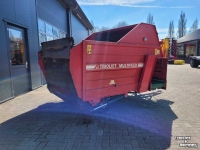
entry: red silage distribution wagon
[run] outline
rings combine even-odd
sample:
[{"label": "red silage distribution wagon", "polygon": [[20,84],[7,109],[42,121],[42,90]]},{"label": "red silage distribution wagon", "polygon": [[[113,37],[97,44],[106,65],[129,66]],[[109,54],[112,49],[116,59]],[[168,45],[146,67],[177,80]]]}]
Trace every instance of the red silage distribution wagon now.
[{"label": "red silage distribution wagon", "polygon": [[48,87],[51,92],[58,92],[66,95],[71,94],[77,94],[83,101],[87,101],[94,105],[98,104],[101,100],[101,99],[118,95],[127,95],[129,91],[134,91],[140,93],[155,89],[166,89],[167,60],[168,60],[162,56],[160,44],[158,39],[158,35],[155,26],[149,24],[142,23],[133,25],[94,33],[75,46],[73,46],[73,38],[68,38],[46,42],[42,43],[42,50],[38,52],[40,66],[46,79]]}]

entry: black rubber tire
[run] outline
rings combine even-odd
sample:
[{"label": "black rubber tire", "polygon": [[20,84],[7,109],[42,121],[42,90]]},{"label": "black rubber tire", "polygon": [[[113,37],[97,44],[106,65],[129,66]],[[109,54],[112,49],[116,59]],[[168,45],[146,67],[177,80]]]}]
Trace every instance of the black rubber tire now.
[{"label": "black rubber tire", "polygon": [[197,68],[199,64],[194,60],[192,58],[190,61],[190,66],[193,68]]}]

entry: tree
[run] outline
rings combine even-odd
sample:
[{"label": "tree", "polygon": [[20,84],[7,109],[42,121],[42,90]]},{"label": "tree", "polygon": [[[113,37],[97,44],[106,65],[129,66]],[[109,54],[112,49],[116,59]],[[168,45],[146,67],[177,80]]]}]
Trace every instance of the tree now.
[{"label": "tree", "polygon": [[153,20],[153,15],[150,14],[152,13],[150,13],[147,18],[147,22],[146,23],[155,25],[153,24],[155,24]]},{"label": "tree", "polygon": [[94,25],[93,21],[92,20],[90,21],[93,27],[93,28],[90,32],[90,34],[94,33],[99,31],[99,27]]},{"label": "tree", "polygon": [[184,12],[182,11],[181,10],[180,18],[178,24],[177,38],[180,38],[184,36],[185,34],[186,36],[186,26],[187,20]]},{"label": "tree", "polygon": [[121,27],[126,26],[129,24],[124,21],[122,21],[118,23],[112,28],[117,28]]},{"label": "tree", "polygon": [[99,31],[109,30],[109,27],[108,27],[103,26],[99,28]]},{"label": "tree", "polygon": [[196,19],[193,23],[189,31],[189,33],[190,33],[198,29],[198,20]]},{"label": "tree", "polygon": [[169,25],[168,36],[169,38],[173,38],[174,36],[174,26],[173,21],[170,21]]}]

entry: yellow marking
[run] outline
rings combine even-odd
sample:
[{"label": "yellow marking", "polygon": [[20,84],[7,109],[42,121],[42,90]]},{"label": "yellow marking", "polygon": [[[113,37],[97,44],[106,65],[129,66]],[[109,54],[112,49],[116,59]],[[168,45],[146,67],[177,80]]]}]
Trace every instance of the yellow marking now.
[{"label": "yellow marking", "polygon": [[87,54],[92,54],[92,45],[87,45]]},{"label": "yellow marking", "polygon": [[160,50],[156,49],[155,50],[155,55],[159,55],[160,54]]},{"label": "yellow marking", "polygon": [[115,84],[115,81],[114,80],[110,80],[109,86],[110,85],[111,85]]}]

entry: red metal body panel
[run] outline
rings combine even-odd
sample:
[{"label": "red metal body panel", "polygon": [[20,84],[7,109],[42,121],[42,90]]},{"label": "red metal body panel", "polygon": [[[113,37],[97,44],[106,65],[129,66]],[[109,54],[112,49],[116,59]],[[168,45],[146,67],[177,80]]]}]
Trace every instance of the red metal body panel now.
[{"label": "red metal body panel", "polygon": [[166,80],[167,76],[167,69],[168,59],[166,58],[160,58],[158,59],[157,59],[155,67],[153,74],[153,78],[161,80]]},{"label": "red metal body panel", "polygon": [[138,84],[127,84],[129,85],[124,85],[116,87],[112,86],[114,87],[104,88],[100,90],[96,89],[92,90],[86,92],[85,98],[87,98],[87,100],[93,104],[99,103],[101,98],[117,95],[122,94],[127,94],[128,91],[133,90],[131,91],[136,91],[137,89]]},{"label": "red metal body panel", "polygon": [[[126,94],[130,91],[137,91],[140,75],[142,71],[142,67],[138,67],[137,65],[140,64],[144,65],[145,56],[144,54],[154,55],[154,49],[148,50],[145,48],[138,48],[142,52],[136,51],[133,53],[134,50],[128,46],[122,46],[117,44],[105,45],[105,43],[99,43],[95,46],[92,41],[85,41],[82,43],[80,43],[78,47],[85,45],[82,49],[83,49],[83,58],[79,59],[83,61],[82,63],[74,58],[78,55],[76,46],[75,48],[76,50],[72,49],[70,57],[70,68],[75,86],[80,88],[76,90],[79,96],[79,97],[85,101],[88,101],[92,103],[96,103],[100,102],[101,98],[111,96],[113,95]],[[87,45],[91,45],[92,49],[92,54],[87,54]],[[111,65],[106,68],[95,68],[96,66],[104,64]],[[106,49],[109,55],[102,54],[102,50]],[[131,64],[131,66],[127,68],[127,64]],[[77,72],[78,68],[83,72]],[[81,89],[80,83],[82,83],[82,87]],[[116,49],[119,49],[117,54]],[[121,68],[118,67],[121,63]],[[114,84],[109,82],[114,81]],[[92,67],[88,69],[87,66]],[[114,64],[116,66],[110,66]],[[129,68],[133,66],[135,68]],[[83,64],[81,68],[79,67]],[[126,65],[125,68],[124,67],[123,65]],[[76,63],[72,62],[76,61]],[[143,51],[143,55],[142,54]]]},{"label": "red metal body panel", "polygon": [[145,65],[142,72],[140,79],[139,85],[138,87],[138,91],[139,93],[144,92],[146,92],[147,91],[152,78],[152,75],[155,67],[156,59],[157,59],[156,56],[150,55],[148,56],[146,56]]},{"label": "red metal body panel", "polygon": [[91,80],[86,82],[86,90],[98,89],[102,88],[113,87],[115,86],[116,87],[120,85],[124,85],[138,83],[139,76],[131,76],[133,77],[128,77],[116,78],[112,77],[111,79],[115,79],[113,84],[110,84],[110,81],[112,81],[108,78],[103,79],[105,80]]},{"label": "red metal body panel", "polygon": [[131,76],[140,76],[140,71],[141,73],[142,68],[138,68],[140,69],[128,69],[123,71],[123,74],[119,74],[122,72],[119,70],[109,70],[105,72],[101,71],[100,73],[99,71],[93,72],[87,72],[86,77],[86,81],[88,81],[92,79],[94,80],[98,80],[101,79],[102,76],[104,76],[104,77],[109,79],[112,78],[119,78]]},{"label": "red metal body panel", "polygon": [[[133,43],[133,42],[137,44],[144,44],[145,41],[146,46],[147,45],[150,45],[159,46],[159,40],[157,34],[155,34],[156,31],[155,26],[148,25],[148,24],[141,23],[139,24],[135,27],[121,39],[120,39],[118,43]],[[146,37],[146,41],[143,40],[145,40]]]},{"label": "red metal body panel", "polygon": [[38,62],[44,76],[45,77],[46,77],[44,69],[44,64],[42,56],[42,51],[39,51],[38,54]]},{"label": "red metal body panel", "polygon": [[82,98],[83,96],[83,78],[82,80],[83,72],[82,66],[83,60],[83,54],[82,47],[82,43],[80,43],[74,47],[73,50],[70,51],[70,70],[74,84],[78,95],[78,97]]}]

